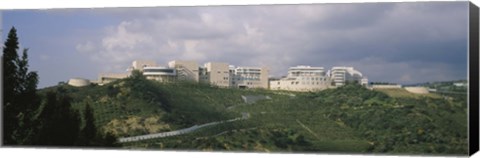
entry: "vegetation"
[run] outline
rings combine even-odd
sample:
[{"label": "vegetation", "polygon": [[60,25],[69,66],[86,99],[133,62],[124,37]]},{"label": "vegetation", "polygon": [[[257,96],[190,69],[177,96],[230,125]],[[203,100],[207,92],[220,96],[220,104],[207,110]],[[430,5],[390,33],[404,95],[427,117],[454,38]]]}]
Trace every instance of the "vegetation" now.
[{"label": "vegetation", "polygon": [[[371,90],[355,84],[349,84],[342,87],[316,92],[283,92],[258,89],[234,89],[220,88],[210,85],[185,82],[163,83],[147,80],[141,77],[132,77],[102,86],[94,86],[77,88],[66,85],[59,86],[75,100],[74,107],[78,109],[84,109],[86,105],[91,106],[94,112],[96,126],[119,137],[131,136],[176,130],[210,122],[232,119],[240,116],[244,111],[252,116],[246,120],[206,127],[188,134],[121,144],[125,148],[136,149],[141,148],[186,150],[286,152],[335,152],[417,154],[448,154],[459,155],[466,154],[468,149],[467,136],[466,98],[461,96],[443,97],[437,94],[421,95],[404,91],[395,93]],[[260,100],[252,104],[243,103],[241,95],[266,95],[273,99]]]},{"label": "vegetation", "polygon": [[[350,85],[333,90],[339,95],[328,95],[333,96],[343,96],[340,94],[345,94],[346,99],[338,99],[334,102],[328,103],[328,96],[322,95],[318,96],[313,100],[318,100],[320,104],[327,105],[335,105],[326,107],[328,112],[327,114],[330,119],[342,122],[351,127],[372,143],[372,147],[367,151],[378,152],[387,152],[411,154],[420,154],[425,153],[440,154],[464,154],[468,152],[467,135],[466,100],[458,100],[455,102],[446,99],[430,97],[415,98],[407,97],[400,97],[396,98],[388,97],[381,93],[368,90],[358,86]],[[325,90],[324,94],[330,93]]]},{"label": "vegetation", "polygon": [[104,134],[96,132],[96,127],[92,126],[92,123],[95,118],[91,116],[92,110],[87,106],[85,110],[84,122],[85,126],[82,129],[82,118],[78,110],[72,108],[71,103],[71,97],[67,94],[61,93],[65,90],[60,87],[52,88],[41,93],[37,93],[38,76],[36,72],[29,72],[27,49],[23,49],[23,54],[20,59],[17,52],[19,43],[16,30],[13,26],[10,31],[2,53],[3,63],[4,89],[3,112],[4,126],[3,145],[31,145],[54,146],[72,146],[76,145],[87,146],[116,146],[116,138],[110,134]]},{"label": "vegetation", "polygon": [[16,34],[16,29],[12,27],[8,35],[8,37],[4,45],[2,57],[3,59],[3,76],[4,78],[3,83],[4,89],[3,106],[4,132],[3,136],[4,144],[26,144],[30,143],[31,133],[29,129],[32,125],[32,121],[30,118],[34,116],[34,112],[38,107],[39,99],[36,93],[36,88],[38,81],[38,76],[36,72],[29,72],[28,67],[28,60],[27,49],[24,49],[21,59],[18,55],[18,38]]},{"label": "vegetation", "polygon": [[409,92],[406,90],[402,88],[386,88],[384,89],[375,89],[375,91],[379,91],[384,93],[391,97],[396,98],[414,98],[419,99],[427,97],[432,98],[441,98],[441,95],[433,93],[421,94],[417,94]]}]

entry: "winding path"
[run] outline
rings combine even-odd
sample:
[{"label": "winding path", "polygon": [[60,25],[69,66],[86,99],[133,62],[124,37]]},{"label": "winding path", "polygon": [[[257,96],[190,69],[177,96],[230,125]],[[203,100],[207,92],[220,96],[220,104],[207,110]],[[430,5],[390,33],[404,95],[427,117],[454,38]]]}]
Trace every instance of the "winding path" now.
[{"label": "winding path", "polygon": [[173,131],[158,133],[153,134],[141,135],[129,137],[123,137],[118,139],[118,142],[122,143],[138,141],[150,139],[160,138],[173,136],[185,134],[190,133],[201,128],[229,122],[248,119],[251,115],[248,113],[242,113],[242,117],[240,117],[224,121],[220,121],[212,122],[200,125],[195,125],[191,127],[183,129]]}]

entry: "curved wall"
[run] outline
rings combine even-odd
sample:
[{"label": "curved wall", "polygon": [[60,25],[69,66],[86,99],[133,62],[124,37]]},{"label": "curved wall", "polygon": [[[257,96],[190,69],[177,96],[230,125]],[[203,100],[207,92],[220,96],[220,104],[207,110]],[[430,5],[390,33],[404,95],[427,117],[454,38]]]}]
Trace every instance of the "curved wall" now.
[{"label": "curved wall", "polygon": [[425,94],[429,93],[428,89],[425,87],[405,87],[406,90],[412,93],[421,94]]},{"label": "curved wall", "polygon": [[73,78],[69,80],[68,83],[68,84],[72,86],[79,87],[88,86],[90,83],[90,81],[86,79],[77,78]]}]

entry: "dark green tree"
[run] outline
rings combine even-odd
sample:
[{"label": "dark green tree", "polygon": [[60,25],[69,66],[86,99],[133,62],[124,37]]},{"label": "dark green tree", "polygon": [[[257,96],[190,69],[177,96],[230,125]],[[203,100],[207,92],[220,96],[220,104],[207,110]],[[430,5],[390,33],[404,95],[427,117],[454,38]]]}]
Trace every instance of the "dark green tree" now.
[{"label": "dark green tree", "polygon": [[60,94],[60,95],[55,92],[48,92],[46,95],[46,100],[41,111],[37,120],[39,125],[38,132],[35,138],[34,145],[61,146],[71,146],[76,144],[78,137],[80,133],[80,117],[79,112],[71,108],[71,99],[69,96]]},{"label": "dark green tree", "polygon": [[130,78],[136,80],[142,80],[146,79],[144,75],[143,75],[141,71],[137,70],[133,70],[131,73]]},{"label": "dark green tree", "polygon": [[85,109],[83,115],[85,123],[85,125],[82,130],[81,132],[82,136],[81,137],[83,142],[80,142],[80,145],[84,145],[87,146],[95,144],[96,134],[97,136],[97,130],[95,124],[95,119],[94,117],[92,107],[91,109],[90,104],[86,103]]},{"label": "dark green tree", "polygon": [[36,72],[29,72],[27,49],[24,49],[21,59],[19,57],[17,52],[19,48],[18,38],[16,32],[16,30],[13,26],[3,47],[2,61],[3,65],[3,74],[4,78],[2,86],[4,87],[3,109],[4,119],[4,144],[10,145],[15,144],[29,144],[32,132],[31,128],[33,125],[31,121],[35,111],[38,107],[39,101],[36,91],[38,80],[38,76]]}]

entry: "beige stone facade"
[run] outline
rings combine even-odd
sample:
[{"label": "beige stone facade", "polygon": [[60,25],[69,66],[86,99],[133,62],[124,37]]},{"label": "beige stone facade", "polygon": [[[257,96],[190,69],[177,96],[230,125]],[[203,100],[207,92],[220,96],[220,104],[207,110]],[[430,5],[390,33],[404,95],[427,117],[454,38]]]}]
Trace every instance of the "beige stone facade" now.
[{"label": "beige stone facade", "polygon": [[268,76],[269,70],[265,67],[237,67],[232,72],[231,79],[232,77],[231,83],[232,87],[243,88],[263,88],[267,89],[268,87]]},{"label": "beige stone facade", "polygon": [[147,79],[154,80],[162,82],[172,82],[176,80],[176,69],[172,68],[164,67],[144,67],[142,73]]},{"label": "beige stone facade", "polygon": [[429,92],[427,88],[425,87],[404,87],[404,89],[405,89],[409,92],[417,94],[428,94]]},{"label": "beige stone facade", "polygon": [[108,74],[101,74],[98,82],[102,84],[108,83],[115,80],[128,77],[132,70],[139,70],[148,79],[162,82],[185,81],[189,81],[207,83],[221,87],[250,88],[268,88],[268,76],[269,70],[265,67],[235,67],[222,62],[209,62],[200,67],[199,66],[196,61],[186,61],[176,60],[168,62],[168,67],[157,66],[156,62],[150,61],[137,60],[132,62],[132,67],[129,68],[129,73],[121,74],[116,74],[112,73]]},{"label": "beige stone facade", "polygon": [[187,61],[173,60],[175,61],[170,61],[168,64],[169,67],[172,68],[176,69],[177,73],[177,80],[190,81],[199,82],[199,66],[197,62],[195,61]]},{"label": "beige stone facade", "polygon": [[230,85],[230,75],[229,66],[227,63],[213,62],[209,62],[204,65],[205,70],[206,74],[201,76],[204,77],[200,80],[204,81],[208,81],[208,83],[222,87],[229,87]]},{"label": "beige stone facade", "polygon": [[402,88],[402,85],[396,84],[383,84],[377,85],[379,84],[373,84],[375,85],[371,85],[370,88],[375,89],[398,89]]},{"label": "beige stone facade", "polygon": [[90,85],[91,82],[87,79],[79,78],[73,78],[68,81],[68,85],[74,86],[77,87],[82,87]]},{"label": "beige stone facade", "polygon": [[98,84],[101,85],[112,82],[113,81],[120,79],[127,78],[129,75],[129,73],[103,73],[99,75]]},{"label": "beige stone facade", "polygon": [[273,80],[269,81],[270,89],[275,90],[303,91],[317,91],[326,89],[331,87],[331,82],[330,77],[326,76],[326,73],[323,67],[298,66],[289,68],[287,77],[280,79]]},{"label": "beige stone facade", "polygon": [[333,67],[330,71],[330,73],[329,74],[335,86],[341,86],[346,84],[346,82],[352,82],[357,83],[363,85],[368,85],[368,79],[362,75],[362,73],[352,67]]}]

